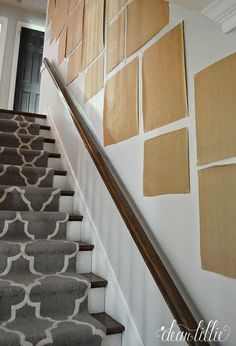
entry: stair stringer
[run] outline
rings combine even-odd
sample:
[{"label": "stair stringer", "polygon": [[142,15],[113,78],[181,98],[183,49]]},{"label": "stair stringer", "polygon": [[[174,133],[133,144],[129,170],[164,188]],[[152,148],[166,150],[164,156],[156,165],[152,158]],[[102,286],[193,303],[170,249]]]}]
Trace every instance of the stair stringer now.
[{"label": "stair stringer", "polygon": [[[95,247],[92,253],[92,266],[91,271],[105,278],[108,282],[105,295],[105,312],[112,316],[125,326],[125,331],[122,335],[121,346],[144,346],[144,344],[139,333],[132,315],[118,281],[100,237],[99,232],[95,224],[77,179],[64,146],[62,139],[57,129],[49,108],[45,110],[53,136],[56,140],[58,147],[58,149],[61,154],[62,165],[61,169],[67,170],[70,180],[71,186],[75,192],[74,201],[74,212],[80,212],[83,216],[83,228],[81,228],[81,240],[92,243]],[[102,346],[118,346],[118,335],[113,336],[107,336],[103,342]]]}]

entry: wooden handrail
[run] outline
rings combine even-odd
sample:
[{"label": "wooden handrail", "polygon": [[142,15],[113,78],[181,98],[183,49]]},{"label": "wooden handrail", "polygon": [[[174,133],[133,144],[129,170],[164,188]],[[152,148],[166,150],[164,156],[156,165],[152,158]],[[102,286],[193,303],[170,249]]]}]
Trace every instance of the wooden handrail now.
[{"label": "wooden handrail", "polygon": [[[88,151],[119,211],[127,227],[137,246],[159,289],[182,332],[191,334],[194,339],[198,324],[190,309],[178,289],[157,252],[145,228],[145,224],[140,217],[141,213],[139,211],[116,173],[103,148],[96,138],[78,109],[75,103],[72,99],[57,70],[53,64],[46,58],[44,58],[44,63],[66,107],[70,113],[77,129]],[[187,343],[190,345],[209,345],[208,341],[198,341],[192,340]]]}]

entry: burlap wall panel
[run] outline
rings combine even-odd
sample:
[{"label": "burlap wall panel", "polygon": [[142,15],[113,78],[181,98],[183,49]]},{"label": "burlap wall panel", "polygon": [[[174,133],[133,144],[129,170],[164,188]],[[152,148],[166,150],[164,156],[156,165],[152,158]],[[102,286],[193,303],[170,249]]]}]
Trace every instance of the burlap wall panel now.
[{"label": "burlap wall panel", "polygon": [[51,43],[54,39],[58,39],[59,36],[65,26],[66,26],[68,18],[69,12],[69,4],[68,0],[57,0],[56,3],[56,8],[54,16],[52,20],[51,27],[51,36],[50,34]]},{"label": "burlap wall panel", "polygon": [[127,56],[129,56],[135,52],[147,42],[165,26],[169,23],[169,3],[165,0],[133,0],[128,6],[128,16],[127,39]]},{"label": "burlap wall panel", "polygon": [[82,39],[83,16],[84,2],[84,0],[80,0],[76,7],[73,11],[69,18],[68,23],[67,47],[66,51],[67,57],[79,43]]},{"label": "burlap wall panel", "polygon": [[58,65],[60,65],[63,61],[66,55],[66,49],[67,33],[67,25],[63,30],[59,37],[58,55]]},{"label": "burlap wall panel", "polygon": [[181,194],[190,192],[189,177],[188,141],[188,130],[184,128],[146,141],[144,147],[144,164],[143,187],[145,196],[153,196],[169,194]]},{"label": "burlap wall panel", "polygon": [[86,74],[85,85],[85,102],[89,100],[91,98],[103,88],[104,84],[104,55],[103,55],[97,59],[88,69]]},{"label": "burlap wall panel", "polygon": [[106,20],[109,21],[110,21],[115,14],[124,6],[127,1],[128,0],[106,0]]},{"label": "burlap wall panel", "polygon": [[161,38],[158,42],[153,45],[144,53],[143,62],[143,105],[144,127],[145,131],[149,131],[180,119],[188,115],[186,76],[185,68],[184,45],[183,24],[179,24],[173,29]]},{"label": "burlap wall panel", "polygon": [[82,67],[83,69],[87,67],[99,54],[103,50],[104,42],[103,32],[104,30],[104,0],[89,0],[85,5],[85,10],[83,28],[83,37],[82,60]]},{"label": "burlap wall panel", "polygon": [[109,72],[115,67],[124,59],[125,41],[125,11],[122,11],[122,12],[117,19],[108,26],[107,37],[107,54],[106,67],[106,71]]},{"label": "burlap wall panel", "polygon": [[236,66],[236,55],[235,53],[221,60],[200,72],[195,77],[195,93],[196,115],[197,141],[197,150],[198,164],[202,164],[236,156],[236,115],[236,80],[235,76]]},{"label": "burlap wall panel", "polygon": [[236,190],[236,164],[220,166],[218,166],[205,169],[199,172],[199,196],[200,202],[201,254],[202,268],[206,270],[218,273],[230,277],[236,278],[236,214],[235,210]]},{"label": "burlap wall panel", "polygon": [[138,135],[139,130],[138,129],[138,59],[136,59],[127,65],[106,83],[105,89],[104,110],[104,144],[107,145],[113,144],[127,139],[134,136]]},{"label": "burlap wall panel", "polygon": [[50,23],[54,15],[56,7],[56,0],[49,0],[48,2],[48,6],[47,21],[48,25]]},{"label": "burlap wall panel", "polygon": [[67,84],[70,84],[79,74],[81,70],[81,66],[82,48],[82,44],[80,44],[75,50],[70,57],[68,62],[67,77]]}]

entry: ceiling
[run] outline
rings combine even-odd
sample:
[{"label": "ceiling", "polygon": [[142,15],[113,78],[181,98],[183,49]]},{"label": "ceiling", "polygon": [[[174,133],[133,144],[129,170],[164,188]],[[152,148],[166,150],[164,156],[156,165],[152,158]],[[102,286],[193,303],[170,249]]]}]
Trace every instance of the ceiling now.
[{"label": "ceiling", "polygon": [[4,3],[9,5],[25,9],[27,9],[39,12],[46,12],[47,4],[47,0],[0,0],[0,3]]},{"label": "ceiling", "polygon": [[169,0],[170,3],[174,3],[179,5],[182,6],[189,8],[196,11],[200,12],[206,7],[214,1],[215,0]]}]

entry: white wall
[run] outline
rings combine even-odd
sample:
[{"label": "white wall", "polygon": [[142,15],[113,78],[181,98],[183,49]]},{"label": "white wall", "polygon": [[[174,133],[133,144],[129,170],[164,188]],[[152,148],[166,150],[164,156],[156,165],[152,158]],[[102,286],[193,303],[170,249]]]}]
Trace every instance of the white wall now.
[{"label": "white wall", "polygon": [[[121,64],[107,77],[108,79],[118,70],[138,55],[141,59],[143,51],[183,19],[185,23],[186,53],[188,82],[189,108],[189,117],[147,133],[143,133],[142,124],[142,108],[140,104],[140,135],[129,140],[104,148],[145,217],[152,230],[153,235],[162,250],[197,308],[206,321],[219,319],[221,325],[229,324],[231,331],[230,337],[223,345],[236,346],[236,335],[235,322],[236,284],[235,280],[220,275],[201,270],[200,253],[198,187],[196,159],[195,115],[194,96],[194,74],[207,66],[236,51],[236,30],[226,36],[222,33],[221,27],[205,17],[175,5],[171,5],[171,20],[169,25],[136,54]],[[160,340],[155,337],[156,331],[163,325],[170,326],[172,317],[158,291],[129,234],[84,147],[65,109],[62,107],[47,71],[43,71],[42,92],[40,103],[40,111],[50,112],[61,136],[82,191],[111,263],[145,346],[161,345]],[[189,127],[190,139],[190,167],[191,193],[184,195],[169,195],[150,198],[143,196],[142,187],[143,155],[143,145],[145,140],[185,126]],[[103,102],[104,89],[85,105],[88,121],[102,143]],[[70,89],[78,99],[82,100],[84,85],[84,73],[77,80],[72,83]],[[56,61],[57,43],[50,45],[48,40],[45,46],[45,55]],[[66,76],[66,60],[60,67],[61,75]],[[236,162],[235,158],[221,162]],[[130,346],[127,342],[124,346]]]},{"label": "white wall", "polygon": [[10,6],[0,3],[0,15],[4,17],[8,18],[7,34],[4,55],[2,75],[0,86],[0,108],[8,108],[9,93],[11,78],[12,64],[14,48],[15,39],[16,33],[17,21],[20,21],[33,24],[44,27],[45,23],[45,14],[29,11],[25,9],[21,9],[17,7]]}]

